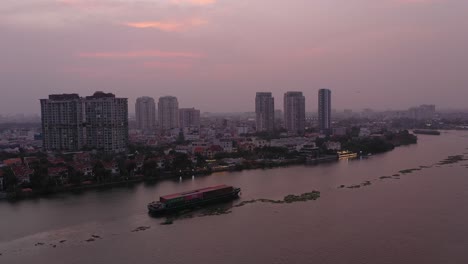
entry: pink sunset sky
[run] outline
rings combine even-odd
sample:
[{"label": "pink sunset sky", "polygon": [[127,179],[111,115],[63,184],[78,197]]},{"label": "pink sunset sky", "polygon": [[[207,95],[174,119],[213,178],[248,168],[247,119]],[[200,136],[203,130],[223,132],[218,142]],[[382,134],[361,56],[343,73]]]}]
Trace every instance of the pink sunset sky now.
[{"label": "pink sunset sky", "polygon": [[84,96],[100,90],[129,98],[129,110],[133,112],[134,100],[140,96],[150,96],[156,98],[166,95],[178,96],[180,107],[193,107],[212,112],[230,112],[253,111],[255,91],[271,91],[275,97],[276,108],[281,109],[283,93],[292,90],[303,91],[306,97],[307,111],[314,111],[317,107],[317,90],[328,87],[333,93],[333,108],[340,109],[402,109],[425,103],[432,103],[442,108],[468,108],[468,0],[219,0],[0,0],[0,114],[22,113],[40,113],[39,100],[53,93],[78,93]]}]

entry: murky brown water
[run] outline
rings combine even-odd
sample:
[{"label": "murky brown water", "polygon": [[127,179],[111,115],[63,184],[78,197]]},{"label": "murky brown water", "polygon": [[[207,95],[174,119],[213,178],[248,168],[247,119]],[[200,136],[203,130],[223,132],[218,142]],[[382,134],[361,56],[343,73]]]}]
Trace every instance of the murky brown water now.
[{"label": "murky brown water", "polygon": [[[463,155],[468,159],[468,132],[448,132],[438,136],[419,136],[419,145],[399,148],[391,152],[363,160],[344,161],[312,167],[298,166],[294,167],[218,174],[180,181],[165,181],[152,185],[138,184],[132,187],[98,191],[89,191],[82,194],[65,194],[49,198],[15,203],[0,203],[0,263],[237,263],[438,263],[468,263],[468,161],[442,165],[436,164],[451,155]],[[176,220],[173,225],[159,225],[163,220],[149,217],[146,212],[146,204],[164,194],[222,183],[242,187],[242,198],[234,203],[257,198],[281,199],[288,194],[299,194],[315,190],[322,191],[319,200],[289,204],[256,203],[234,208],[230,214]],[[398,172],[407,169],[420,168],[421,165],[429,167],[406,174]],[[361,184],[368,180],[372,184],[353,189],[345,187]],[[140,226],[151,228],[137,232],[131,232]],[[400,173],[400,177],[380,178]]]}]

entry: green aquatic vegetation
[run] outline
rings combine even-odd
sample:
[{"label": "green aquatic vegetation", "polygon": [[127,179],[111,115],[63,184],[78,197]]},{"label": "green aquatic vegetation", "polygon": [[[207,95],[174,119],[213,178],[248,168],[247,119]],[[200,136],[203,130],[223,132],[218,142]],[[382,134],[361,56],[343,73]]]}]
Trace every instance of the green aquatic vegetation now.
[{"label": "green aquatic vegetation", "polygon": [[406,174],[413,173],[411,172],[422,170],[419,168],[414,168],[410,169],[401,170],[398,172],[402,174]]},{"label": "green aquatic vegetation", "polygon": [[464,155],[455,155],[453,156],[449,156],[445,159],[439,162],[438,165],[446,165],[453,164],[457,163],[461,161],[468,160],[464,158]]},{"label": "green aquatic vegetation", "polygon": [[372,184],[370,181],[366,181],[360,185],[364,186],[368,186]]},{"label": "green aquatic vegetation", "polygon": [[142,226],[138,227],[131,231],[132,232],[137,232],[144,231],[150,228],[150,226]]},{"label": "green aquatic vegetation", "polygon": [[393,177],[391,176],[383,176],[379,177],[379,179],[387,179]]}]

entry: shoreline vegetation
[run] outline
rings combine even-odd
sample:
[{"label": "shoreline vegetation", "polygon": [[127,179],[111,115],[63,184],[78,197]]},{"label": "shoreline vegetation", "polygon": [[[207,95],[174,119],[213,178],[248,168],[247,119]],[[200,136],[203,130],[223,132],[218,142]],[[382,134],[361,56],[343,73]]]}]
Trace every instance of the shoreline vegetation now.
[{"label": "shoreline vegetation", "polygon": [[[296,165],[316,165],[328,162],[338,161],[339,157],[336,151],[333,152],[323,148],[324,142],[329,139],[317,138],[317,153],[305,155],[299,152],[277,147],[267,147],[259,148],[249,151],[241,151],[234,153],[220,153],[210,160],[206,157],[196,156],[194,161],[189,159],[188,154],[172,153],[168,155],[172,158],[170,165],[163,170],[157,168],[157,163],[162,157],[155,157],[155,151],[144,147],[139,149],[133,148],[132,150],[145,157],[139,169],[135,160],[119,159],[102,154],[92,168],[93,177],[83,177],[83,174],[68,165],[67,179],[65,184],[62,176],[53,179],[47,175],[50,164],[45,156],[37,157],[38,161],[34,168],[34,174],[29,185],[21,187],[16,185],[4,192],[0,192],[0,200],[16,201],[27,198],[36,198],[59,193],[71,193],[94,189],[107,188],[145,182],[156,182],[161,180],[176,179],[198,175],[210,175],[217,172],[250,170],[257,169],[266,169]],[[376,154],[390,151],[399,146],[408,145],[417,143],[417,137],[406,131],[401,131],[397,133],[389,133],[376,137],[345,137],[334,139],[341,143],[343,149],[356,153],[358,157],[367,157],[369,153]],[[114,161],[114,167],[120,173],[111,173],[106,166],[110,161]],[[225,159],[241,159],[242,163],[230,164],[226,163]],[[214,160],[215,166],[209,163]]]}]

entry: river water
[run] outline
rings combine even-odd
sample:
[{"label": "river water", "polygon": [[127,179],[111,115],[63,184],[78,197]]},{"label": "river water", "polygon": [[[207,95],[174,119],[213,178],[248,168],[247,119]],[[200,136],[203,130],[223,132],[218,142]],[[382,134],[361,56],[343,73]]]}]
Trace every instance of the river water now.
[{"label": "river water", "polygon": [[[86,191],[80,194],[62,194],[50,197],[13,203],[1,202],[0,208],[0,263],[256,263],[426,263],[468,263],[468,161],[438,165],[449,156],[462,155],[468,159],[468,132],[452,132],[436,136],[419,135],[419,144],[405,147],[367,159],[344,161],[316,166],[299,166],[262,170],[217,173],[209,176],[164,181],[153,184],[138,184],[128,187]],[[299,194],[316,190],[322,192],[319,200],[287,204],[255,203],[233,208],[229,214],[178,219],[171,225],[159,225],[164,219],[148,217],[145,204],[163,195],[218,184],[229,184],[243,188],[241,198],[232,203],[259,198],[280,199],[289,194]],[[351,189],[346,187],[360,184],[368,180],[372,184]],[[403,175],[399,171],[413,168],[421,169]],[[132,232],[139,226],[150,227],[144,231]],[[381,179],[396,174],[401,175]]]}]

